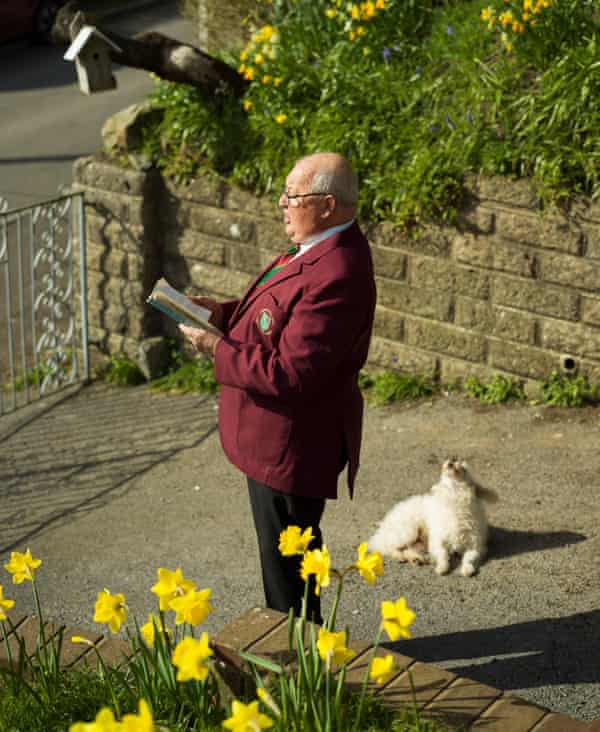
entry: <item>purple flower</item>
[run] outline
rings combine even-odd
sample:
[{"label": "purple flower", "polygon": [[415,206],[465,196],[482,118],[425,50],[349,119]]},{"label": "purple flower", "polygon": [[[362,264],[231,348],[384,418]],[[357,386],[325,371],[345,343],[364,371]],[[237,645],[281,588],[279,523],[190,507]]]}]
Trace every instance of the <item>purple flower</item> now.
[{"label": "purple flower", "polygon": [[452,26],[449,24],[448,23],[446,30],[448,36],[450,36],[454,35],[454,32]]},{"label": "purple flower", "polygon": [[456,125],[450,117],[451,116],[447,115],[445,117],[445,121],[448,126],[451,130],[455,130],[456,129]]},{"label": "purple flower", "polygon": [[390,57],[392,52],[391,51],[388,47],[384,47],[382,53],[384,60],[386,60]]}]

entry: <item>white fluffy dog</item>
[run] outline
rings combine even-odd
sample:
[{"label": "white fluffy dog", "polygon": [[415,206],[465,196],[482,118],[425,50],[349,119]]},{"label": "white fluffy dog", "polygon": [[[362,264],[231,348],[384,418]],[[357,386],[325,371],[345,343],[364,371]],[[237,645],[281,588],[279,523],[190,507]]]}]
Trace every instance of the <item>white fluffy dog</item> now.
[{"label": "white fluffy dog", "polygon": [[449,572],[451,556],[455,554],[462,557],[460,569],[463,576],[471,576],[475,574],[486,553],[488,526],[484,501],[492,503],[499,499],[494,491],[482,487],[471,475],[466,462],[455,458],[444,461],[440,479],[427,494],[413,496],[399,502],[387,513],[368,542],[369,550],[393,557],[400,561],[418,564],[433,563],[439,575]]}]

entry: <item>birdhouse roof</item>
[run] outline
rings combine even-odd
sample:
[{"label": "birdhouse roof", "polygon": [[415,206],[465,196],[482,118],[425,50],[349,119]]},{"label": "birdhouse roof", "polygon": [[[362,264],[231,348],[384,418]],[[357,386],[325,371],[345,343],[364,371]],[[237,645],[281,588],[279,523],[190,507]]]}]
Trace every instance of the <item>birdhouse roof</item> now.
[{"label": "birdhouse roof", "polygon": [[100,39],[114,50],[120,53],[122,49],[94,26],[84,25],[65,53],[63,59],[69,61],[74,61],[76,57],[80,54],[82,50],[92,37]]}]

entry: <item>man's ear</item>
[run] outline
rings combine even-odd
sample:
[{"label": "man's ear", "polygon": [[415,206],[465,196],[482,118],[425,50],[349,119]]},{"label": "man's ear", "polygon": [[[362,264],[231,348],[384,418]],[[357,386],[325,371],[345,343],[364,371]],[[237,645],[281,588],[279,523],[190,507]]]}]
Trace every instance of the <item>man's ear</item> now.
[{"label": "man's ear", "polygon": [[337,205],[336,201],[334,197],[329,194],[325,199],[325,207],[322,213],[322,218],[328,218],[333,214],[335,210]]}]

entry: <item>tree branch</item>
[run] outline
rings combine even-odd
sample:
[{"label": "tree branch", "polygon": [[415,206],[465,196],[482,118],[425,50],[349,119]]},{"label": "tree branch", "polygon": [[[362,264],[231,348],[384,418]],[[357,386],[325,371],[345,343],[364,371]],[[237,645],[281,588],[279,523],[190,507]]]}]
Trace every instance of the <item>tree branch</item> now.
[{"label": "tree branch", "polygon": [[[202,89],[213,96],[229,92],[239,97],[243,95],[248,85],[247,81],[234,69],[224,62],[189,44],[182,43],[169,37],[156,32],[146,32],[131,38],[124,37],[97,25],[98,30],[118,46],[122,52],[111,50],[110,55],[114,63],[126,66],[143,69],[154,73],[162,79],[178,83],[185,83]],[[77,34],[80,28],[87,22],[84,15],[78,10],[76,2],[70,2],[60,10],[54,25],[52,36],[55,43],[69,43]]]}]

